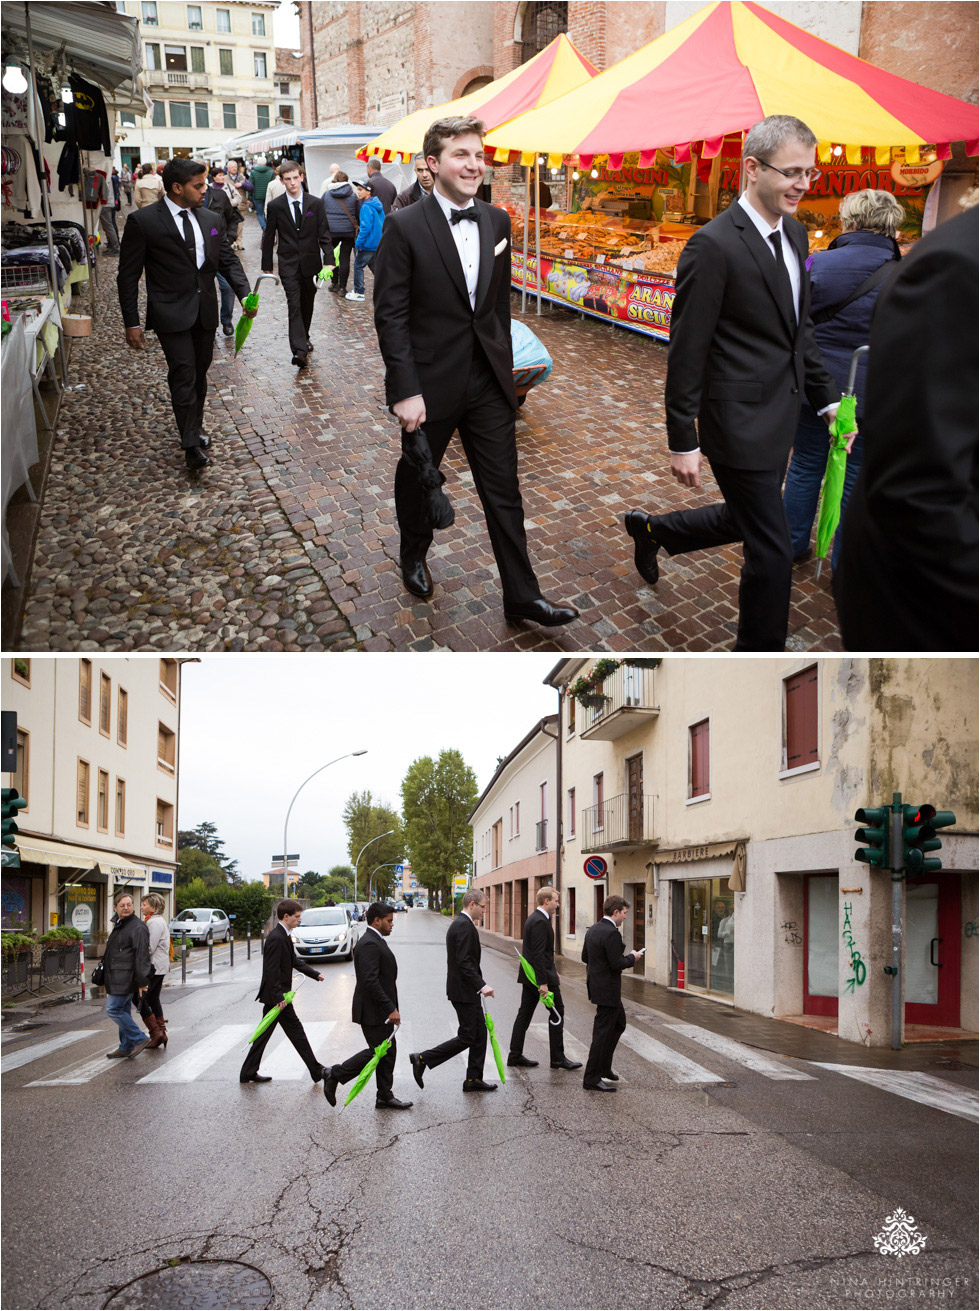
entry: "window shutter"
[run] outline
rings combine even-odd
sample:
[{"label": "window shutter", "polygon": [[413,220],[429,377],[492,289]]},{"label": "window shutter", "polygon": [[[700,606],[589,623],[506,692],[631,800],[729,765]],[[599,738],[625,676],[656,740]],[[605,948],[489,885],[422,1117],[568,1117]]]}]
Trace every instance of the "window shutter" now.
[{"label": "window shutter", "polygon": [[785,681],[786,691],[786,769],[794,769],[818,760],[818,728],[817,719],[818,697],[818,669],[813,666]]}]

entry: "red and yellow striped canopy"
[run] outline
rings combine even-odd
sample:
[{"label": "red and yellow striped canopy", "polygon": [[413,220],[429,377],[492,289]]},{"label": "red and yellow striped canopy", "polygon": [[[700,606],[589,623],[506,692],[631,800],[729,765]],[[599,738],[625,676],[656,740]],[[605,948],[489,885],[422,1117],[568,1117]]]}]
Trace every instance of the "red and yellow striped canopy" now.
[{"label": "red and yellow striped canopy", "polygon": [[788,114],[804,120],[818,137],[820,159],[829,161],[833,147],[844,148],[848,162],[861,163],[861,148],[875,148],[880,162],[887,163],[889,148],[905,148],[907,162],[917,163],[920,145],[935,145],[940,158],[950,157],[949,142],[965,141],[969,154],[978,154],[978,108],[878,68],[788,22],[752,0],[714,1],[681,24],[563,97],[513,119],[488,134],[485,144],[498,162],[517,153],[529,164],[537,151],[547,153],[553,166],[572,155],[588,166],[592,156],[608,155],[611,168],[620,167],[623,152],[641,152],[640,166],[651,165],[656,151],[697,143],[705,158],[717,155],[725,135],[742,132],[766,115]]},{"label": "red and yellow striped canopy", "polygon": [[373,155],[381,155],[386,162],[399,156],[407,160],[421,149],[425,133],[431,124],[442,117],[475,115],[490,128],[565,95],[596,75],[597,70],[577,49],[565,34],[561,34],[536,56],[504,76],[454,101],[414,111],[357,151],[357,157],[365,160]]}]

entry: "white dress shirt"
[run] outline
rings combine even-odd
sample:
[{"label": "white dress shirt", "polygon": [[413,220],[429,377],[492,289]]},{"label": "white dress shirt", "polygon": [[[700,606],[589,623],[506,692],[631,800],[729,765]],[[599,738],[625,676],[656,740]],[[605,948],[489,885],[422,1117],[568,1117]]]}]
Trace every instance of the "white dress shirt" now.
[{"label": "white dress shirt", "polygon": [[182,209],[166,195],[165,203],[173,218],[182,243],[185,239],[183,220],[181,216],[186,212],[190,217],[191,229],[194,235],[196,260],[196,267],[200,268],[203,264],[205,259],[205,249],[203,233],[199,224],[189,209]]},{"label": "white dress shirt", "polygon": [[751,219],[755,227],[762,237],[771,255],[776,259],[776,252],[770,237],[775,232],[779,232],[783,255],[783,261],[788,273],[793,296],[794,313],[798,322],[799,316],[800,294],[801,287],[799,265],[795,249],[789,241],[785,233],[782,215],[774,226],[755,209],[748,199],[747,194],[743,192],[738,202]]},{"label": "white dress shirt", "polygon": [[367,929],[370,931],[375,932],[377,936],[383,940],[384,936],[379,930],[375,929],[373,925],[367,925]]},{"label": "white dress shirt", "polygon": [[442,195],[436,185],[431,193],[445,216],[459,254],[471,307],[475,310],[476,297],[480,260],[480,235],[478,222],[467,220],[453,224],[450,217],[452,210],[468,209],[475,204],[475,200],[471,200],[464,206],[459,206]]}]

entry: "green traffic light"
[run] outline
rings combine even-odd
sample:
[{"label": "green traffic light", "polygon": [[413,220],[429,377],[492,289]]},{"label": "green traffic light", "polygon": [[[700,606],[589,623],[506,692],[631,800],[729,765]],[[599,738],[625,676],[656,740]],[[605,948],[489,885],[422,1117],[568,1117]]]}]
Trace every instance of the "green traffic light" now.
[{"label": "green traffic light", "polygon": [[855,820],[865,826],[855,831],[855,841],[869,845],[857,848],[854,856],[857,861],[877,867],[887,864],[889,847],[888,808],[860,808],[855,813]]},{"label": "green traffic light", "polygon": [[2,793],[2,845],[9,846],[14,845],[14,836],[19,831],[16,821],[17,812],[27,806],[26,800],[20,797],[15,788],[3,788]]}]

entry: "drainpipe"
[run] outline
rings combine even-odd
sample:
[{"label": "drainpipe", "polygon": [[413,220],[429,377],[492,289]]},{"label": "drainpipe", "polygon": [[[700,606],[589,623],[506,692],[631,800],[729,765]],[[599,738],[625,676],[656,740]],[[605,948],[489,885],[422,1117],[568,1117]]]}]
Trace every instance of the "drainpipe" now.
[{"label": "drainpipe", "polygon": [[[559,897],[559,915],[561,904],[561,854],[563,842],[563,830],[562,747],[561,690],[557,689],[559,698],[557,732],[553,735],[544,727],[542,731],[548,736],[553,736],[556,744],[556,816],[555,839],[555,875],[554,882],[555,890]],[[561,944],[556,933],[556,951],[563,955]]]},{"label": "drainpipe", "polygon": [[312,3],[308,0],[307,7],[308,32],[310,45],[310,58],[313,128],[318,128],[318,109],[316,75],[314,43],[314,34],[312,10]]}]

